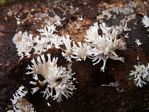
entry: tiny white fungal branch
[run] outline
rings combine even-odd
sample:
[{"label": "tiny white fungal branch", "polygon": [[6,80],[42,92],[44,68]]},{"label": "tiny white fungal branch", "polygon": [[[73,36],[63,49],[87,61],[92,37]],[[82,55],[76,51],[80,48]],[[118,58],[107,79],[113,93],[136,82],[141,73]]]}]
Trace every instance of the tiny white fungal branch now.
[{"label": "tiny white fungal branch", "polygon": [[[143,22],[144,27],[146,27],[148,32],[149,32],[149,17],[145,15],[142,19],[142,24]],[[148,36],[149,36],[149,35],[148,34]]]},{"label": "tiny white fungal branch", "polygon": [[144,27],[149,27],[149,17],[145,15],[142,19],[142,24],[143,22]]},{"label": "tiny white fungal branch", "polygon": [[149,81],[149,62],[147,66],[143,65],[134,65],[135,70],[131,71],[130,72],[129,76],[131,77],[131,80],[132,78],[134,82],[137,87],[142,87],[148,83]]},{"label": "tiny white fungal branch", "polygon": [[11,99],[13,106],[13,111],[16,112],[34,112],[34,110],[33,105],[24,98],[28,92],[29,91],[26,91],[24,86],[20,86],[18,90],[17,90],[15,94],[13,94],[13,99]]},{"label": "tiny white fungal branch", "polygon": [[142,45],[142,44],[139,39],[136,39],[135,42],[137,45],[138,46]]},{"label": "tiny white fungal branch", "polygon": [[[72,72],[71,67],[66,68],[61,66],[59,68],[57,65],[58,58],[53,57],[52,59],[50,54],[47,54],[48,60],[48,61],[45,60],[45,56],[43,55],[37,57],[37,61],[36,62],[34,58],[32,61],[32,65],[27,67],[28,72],[25,74],[33,74],[34,78],[36,82],[31,81],[30,83],[36,86],[38,82],[41,86],[46,86],[46,87],[45,91],[42,91],[43,95],[47,101],[48,98],[53,98],[51,99],[56,100],[59,102],[62,100],[62,96],[63,96],[67,99],[71,96],[73,95],[74,91],[76,88],[74,84],[76,80],[73,76],[75,74],[73,73]],[[39,80],[39,77],[38,79],[37,74],[40,74],[44,79],[43,81]],[[34,93],[40,89],[39,87],[36,87],[32,89]]]},{"label": "tiny white fungal branch", "polygon": [[65,50],[64,48],[62,54],[67,60],[67,61],[71,62],[72,60],[71,61],[72,55],[72,38],[71,40],[69,35],[64,36],[62,37],[62,41],[65,47]]},{"label": "tiny white fungal branch", "polygon": [[[124,58],[123,57],[119,57],[116,53],[115,51],[118,50],[126,50],[126,44],[122,38],[118,38],[118,36],[121,32],[118,30],[117,30],[118,28],[117,27],[119,26],[107,27],[105,23],[101,23],[99,26],[98,23],[95,23],[94,25],[89,28],[86,32],[85,41],[89,43],[92,48],[92,56],[91,58],[93,61],[94,62],[93,65],[98,64],[102,59],[103,63],[103,66],[101,68],[102,71],[104,72],[106,64],[107,59],[109,58],[114,60],[118,60],[124,62]],[[98,30],[101,29],[102,33],[102,34],[99,35]]]}]

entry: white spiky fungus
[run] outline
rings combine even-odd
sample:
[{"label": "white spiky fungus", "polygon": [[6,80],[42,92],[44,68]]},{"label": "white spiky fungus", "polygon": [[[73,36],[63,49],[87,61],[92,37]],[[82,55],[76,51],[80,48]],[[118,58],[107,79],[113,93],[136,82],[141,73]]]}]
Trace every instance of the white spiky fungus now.
[{"label": "white spiky fungus", "polygon": [[134,71],[130,71],[129,77],[130,76],[133,80],[134,82],[137,87],[142,87],[148,83],[149,81],[149,62],[147,66],[146,66],[142,64],[143,65],[134,65],[135,70]]},{"label": "white spiky fungus", "polygon": [[53,37],[53,33],[54,33],[56,29],[55,25],[46,25],[46,26],[40,29],[38,29],[38,33],[39,31],[41,36],[49,37]]},{"label": "white spiky fungus", "polygon": [[33,105],[24,98],[25,96],[28,92],[29,91],[26,91],[24,86],[20,86],[18,90],[17,90],[15,94],[13,94],[13,99],[11,99],[13,106],[13,111],[18,112],[34,112],[34,110]]},{"label": "white spiky fungus", "polygon": [[46,37],[45,38],[41,38],[38,36],[37,35],[35,39],[34,37],[34,41],[35,45],[33,46],[34,50],[34,53],[37,54],[41,54],[43,52],[47,51],[48,48],[47,47],[49,44],[50,39]]},{"label": "white spiky fungus", "polygon": [[62,54],[67,60],[68,61],[72,62],[71,61],[72,55],[72,38],[71,40],[69,35],[67,35],[62,37],[62,41],[65,47],[65,48],[62,53]]},{"label": "white spiky fungus", "polygon": [[145,15],[142,19],[142,24],[143,22],[144,27],[149,27],[149,17]]},{"label": "white spiky fungus", "polygon": [[30,57],[32,51],[32,54],[41,54],[41,53],[46,51],[51,48],[54,47],[59,49],[61,44],[63,44],[61,39],[59,35],[55,34],[55,32],[56,30],[54,25],[48,26],[50,25],[46,25],[43,29],[38,29],[39,33],[41,34],[35,37],[34,38],[32,34],[29,34],[26,32],[23,33],[21,32],[16,33],[13,39],[13,41],[16,45],[17,50],[18,52],[18,56],[22,57],[21,58],[25,56]]},{"label": "white spiky fungus", "polygon": [[84,60],[85,61],[87,57],[91,56],[92,54],[92,50],[90,45],[87,44],[89,43],[84,43],[78,42],[77,44],[73,43],[72,52],[73,54],[72,58],[76,59],[78,61]]},{"label": "white spiky fungus", "polygon": [[18,54],[18,56],[22,57],[20,58],[24,57],[24,55],[29,57],[30,55],[30,53],[33,47],[33,43],[32,34],[28,34],[27,32],[21,33],[23,32],[19,32],[15,34],[13,38],[13,41],[16,45],[17,50]]},{"label": "white spiky fungus", "polygon": [[38,29],[39,33],[40,31],[41,38],[46,38],[44,39],[48,38],[49,39],[48,44],[49,42],[49,46],[46,47],[50,48],[52,47],[59,48],[61,47],[59,46],[63,44],[62,43],[61,38],[57,35],[55,34],[56,30],[56,26],[54,25],[47,25],[42,29]]},{"label": "white spiky fungus", "polygon": [[98,38],[96,38],[100,35],[98,33],[99,27],[98,23],[94,23],[93,26],[90,27],[86,32],[86,37],[85,35],[86,39],[86,42],[89,42],[94,44]]},{"label": "white spiky fungus", "polygon": [[[71,70],[65,70],[67,69],[63,67],[59,67],[58,69],[57,67],[56,73],[51,73],[54,75],[50,77],[52,78],[49,78],[49,82],[47,86],[48,86],[47,90],[42,92],[44,93],[44,94],[47,100],[48,96],[49,98],[49,94],[53,99],[53,100],[57,100],[59,103],[62,99],[62,95],[63,96],[67,99],[71,96],[73,95],[73,91],[76,89],[74,83],[73,83],[75,79],[76,78],[71,77],[75,74],[71,73]],[[52,92],[55,91],[55,94]],[[50,90],[52,91],[49,91]]]},{"label": "white spiky fungus", "polygon": [[38,30],[40,34],[40,36],[38,36],[33,40],[35,44],[33,48],[34,48],[34,53],[37,54],[41,54],[41,53],[46,51],[51,48],[54,47],[59,49],[60,47],[61,44],[62,46],[62,42],[60,36],[59,36],[55,34],[56,28],[55,30],[55,25],[51,25],[50,27],[50,25],[46,25],[44,28],[40,29],[38,29]]},{"label": "white spiky fungus", "polygon": [[[58,102],[62,100],[62,96],[66,97],[64,98],[68,98],[73,95],[74,90],[76,90],[74,83],[75,82],[75,78],[73,77],[74,73],[72,73],[71,67],[66,68],[61,66],[59,68],[57,65],[58,58],[53,57],[52,59],[50,54],[47,54],[48,60],[48,61],[45,60],[45,56],[43,55],[37,57],[37,63],[34,58],[31,62],[32,62],[32,65],[27,67],[27,71],[28,70],[30,71],[25,74],[32,74],[34,75],[34,79],[42,86],[45,86],[46,84],[46,89],[43,91],[42,92],[45,99],[47,99],[51,97],[53,100],[57,100]],[[41,74],[39,75],[43,76],[44,80],[42,81],[38,79],[37,74]],[[37,91],[39,89],[37,88],[32,89],[34,90],[33,93]],[[35,85],[38,83],[34,82],[30,82],[31,84]]]},{"label": "white spiky fungus", "polygon": [[[58,49],[60,49],[60,46],[64,44],[63,43],[61,37],[59,35],[55,35],[53,36],[55,37],[50,39],[50,44],[52,45],[49,45]],[[47,47],[50,48],[52,47]]]},{"label": "white spiky fungus", "polygon": [[[107,27],[105,23],[101,23],[99,27],[98,23],[95,23],[94,25],[89,28],[86,32],[85,41],[89,43],[90,43],[90,44],[93,48],[93,52],[92,56],[93,55],[91,59],[92,59],[94,63],[93,64],[93,65],[98,64],[102,59],[103,63],[103,66],[101,68],[102,71],[104,72],[107,59],[109,58],[114,60],[118,60],[124,62],[124,58],[123,57],[119,57],[116,53],[115,50],[125,50],[126,48],[125,43],[120,37],[118,40],[118,36],[121,32],[120,33],[117,29],[116,31],[117,27]],[[100,36],[98,33],[99,28],[100,28],[102,32],[102,33]]]}]

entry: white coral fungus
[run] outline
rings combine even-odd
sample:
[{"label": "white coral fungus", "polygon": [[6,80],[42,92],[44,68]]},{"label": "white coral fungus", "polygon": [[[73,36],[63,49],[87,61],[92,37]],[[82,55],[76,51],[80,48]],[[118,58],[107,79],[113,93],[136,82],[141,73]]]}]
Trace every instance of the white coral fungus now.
[{"label": "white coral fungus", "polygon": [[18,57],[19,55],[22,59],[24,56],[24,55],[29,57],[30,55],[30,53],[33,47],[33,44],[32,35],[27,33],[27,32],[22,33],[21,31],[17,33],[16,33],[13,38],[13,41],[16,45],[17,50],[18,54]]},{"label": "white coral fungus", "polygon": [[[59,39],[59,36],[55,34],[56,30],[56,26],[54,25],[46,25],[44,28],[40,29],[37,30],[40,32],[41,38],[46,39],[45,41],[46,42],[49,43],[50,46],[48,48],[54,47],[59,48],[60,45],[62,44],[61,39],[60,37]],[[47,40],[48,38],[48,41],[46,41]]]},{"label": "white coral fungus", "polygon": [[62,54],[67,60],[67,61],[71,62],[73,58],[74,59],[77,61],[81,61],[83,60],[85,61],[87,57],[91,56],[92,54],[92,47],[87,43],[83,43],[79,42],[75,43],[70,37],[71,36],[67,35],[62,37],[62,41],[65,47],[66,48],[62,49]]},{"label": "white coral fungus", "polygon": [[27,91],[26,91],[24,86],[23,86],[19,87],[19,89],[15,92],[17,93],[13,94],[13,99],[11,99],[13,106],[13,111],[16,112],[34,112],[34,110],[33,105],[24,98],[22,97],[26,97],[25,96],[27,93]]},{"label": "white coral fungus", "polygon": [[30,57],[31,53],[36,54],[42,54],[40,53],[44,52],[53,47],[58,48],[60,48],[60,44],[61,45],[63,44],[61,39],[59,35],[55,34],[56,30],[55,25],[46,25],[44,28],[40,29],[38,29],[38,32],[41,34],[35,37],[33,37],[33,35],[26,32],[23,33],[21,32],[16,33],[13,39],[13,41],[16,45],[16,46],[18,53],[18,57],[19,55],[22,59],[25,56]]},{"label": "white coral fungus", "polygon": [[149,62],[147,66],[143,65],[134,65],[135,70],[130,72],[129,76],[133,79],[136,86],[139,87],[143,87],[143,85],[146,85],[149,81]]},{"label": "white coral fungus", "polygon": [[[126,48],[125,42],[124,42],[122,38],[118,38],[118,35],[121,33],[118,29],[117,31],[117,26],[113,27],[107,27],[105,23],[101,23],[99,26],[98,23],[95,23],[94,25],[89,28],[86,32],[85,41],[89,43],[91,46],[93,50],[92,51],[92,56],[91,60],[92,59],[94,63],[93,63],[94,65],[99,63],[102,59],[103,63],[103,66],[101,68],[102,71],[104,72],[107,59],[109,58],[114,60],[118,60],[124,62],[124,58],[123,57],[119,57],[116,53],[115,51],[118,50],[125,50]],[[101,29],[102,32],[99,36],[98,30]]]},{"label": "white coral fungus", "polygon": [[78,42],[77,44],[73,43],[72,51],[73,55],[72,57],[78,61],[84,60],[85,61],[87,57],[91,56],[92,55],[92,51],[91,46],[88,45],[88,43],[84,43]]},{"label": "white coral fungus", "polygon": [[[63,96],[66,98],[68,98],[73,95],[74,90],[76,90],[74,83],[76,79],[73,77],[74,73],[72,73],[71,67],[66,68],[61,66],[58,67],[57,64],[58,58],[53,57],[52,59],[50,54],[47,54],[48,61],[45,60],[45,56],[44,55],[38,56],[36,62],[34,58],[32,61],[32,65],[30,66],[26,69],[30,71],[26,73],[28,74],[32,74],[34,75],[34,79],[42,86],[45,86],[46,84],[46,88],[45,91],[42,91],[44,97],[47,99],[51,97],[53,100],[57,100],[59,103],[62,99],[62,95]],[[42,81],[38,79],[37,74],[41,75],[44,79],[43,81]],[[33,89],[34,91],[33,93],[37,91],[39,89],[38,87]],[[37,83],[32,81],[31,84],[36,85]]]}]

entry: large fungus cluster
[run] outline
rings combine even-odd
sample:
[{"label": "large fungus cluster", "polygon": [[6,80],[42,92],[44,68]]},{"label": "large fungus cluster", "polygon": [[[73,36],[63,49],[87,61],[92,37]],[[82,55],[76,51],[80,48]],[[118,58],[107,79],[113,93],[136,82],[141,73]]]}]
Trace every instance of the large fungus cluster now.
[{"label": "large fungus cluster", "polygon": [[[56,20],[52,19],[53,23],[48,23],[43,28],[37,29],[38,35],[34,35],[26,31],[24,32],[20,31],[14,35],[13,41],[16,46],[18,55],[21,59],[25,57],[30,59],[32,56],[31,63],[27,65],[25,76],[29,75],[33,77],[28,82],[33,86],[24,91],[24,86],[21,86],[16,92],[11,100],[13,105],[13,110],[17,112],[21,112],[25,110],[25,112],[33,112],[34,110],[32,104],[25,100],[24,100],[27,93],[31,91],[32,94],[36,94],[38,92],[42,93],[45,100],[55,101],[60,102],[65,98],[67,99],[73,95],[77,88],[76,87],[77,80],[75,77],[75,71],[73,71],[71,65],[76,61],[86,61],[87,58],[91,60],[93,65],[102,64],[101,68],[98,68],[105,73],[106,63],[108,59],[116,60],[124,62],[124,58],[119,56],[116,52],[118,50],[126,50],[126,46],[125,37],[129,36],[123,32],[130,30],[127,26],[127,22],[129,21],[133,18],[133,15],[128,18],[131,19],[127,20],[123,19],[122,24],[117,25],[109,26],[104,22],[96,22],[92,25],[86,30],[84,35],[82,41],[77,42],[69,35],[60,35],[57,30],[57,26],[61,26],[60,18],[56,15]],[[131,76],[137,86],[141,87],[146,84],[149,80],[149,66],[139,65],[138,66],[134,66],[136,70],[131,72],[129,75]],[[61,56],[65,58],[66,65],[58,65],[58,61],[60,58],[51,54],[47,51],[54,48],[60,50]],[[111,14],[109,11],[114,11],[118,14],[121,13],[125,14],[129,13],[133,14],[133,11],[131,11],[133,8],[132,4],[125,9],[127,10],[122,10],[118,12],[113,8],[102,13]],[[143,17],[142,22],[145,27],[149,27],[149,20],[147,16]],[[38,77],[42,76],[42,80]],[[27,105],[23,105],[25,101]],[[25,109],[31,109],[26,111]],[[113,16],[110,15],[109,18]],[[49,103],[46,104],[50,105]]]}]

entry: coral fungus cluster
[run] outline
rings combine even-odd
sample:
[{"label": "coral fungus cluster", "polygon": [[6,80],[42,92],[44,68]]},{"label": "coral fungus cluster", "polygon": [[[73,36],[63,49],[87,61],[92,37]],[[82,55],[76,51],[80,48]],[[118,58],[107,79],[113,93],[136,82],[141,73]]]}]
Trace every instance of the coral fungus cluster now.
[{"label": "coral fungus cluster", "polygon": [[[30,63],[26,66],[26,72],[22,75],[30,76],[32,77],[29,82],[32,88],[27,88],[27,90],[24,90],[25,87],[23,86],[20,87],[13,96],[12,102],[14,111],[23,112],[21,111],[30,112],[34,111],[33,105],[24,98],[29,91],[32,94],[36,94],[37,92],[41,92],[46,101],[54,101],[59,102],[64,99],[68,99],[74,94],[77,89],[76,85],[77,83],[77,78],[75,78],[75,72],[72,68],[72,64],[77,61],[87,61],[86,59],[92,60],[92,64],[96,66],[97,64],[101,65],[99,69],[103,72],[107,71],[106,64],[109,59],[120,61],[124,63],[124,57],[120,57],[117,53],[118,50],[123,51],[127,49],[126,43],[125,39],[129,36],[125,32],[130,30],[127,26],[127,20],[120,21],[124,24],[113,25],[109,25],[105,22],[101,21],[97,21],[92,24],[84,33],[82,41],[75,41],[72,37],[72,35],[66,34],[60,34],[57,27],[61,25],[60,18],[56,16],[57,20],[50,24],[50,23],[41,28],[37,29],[38,34],[29,33],[26,31],[24,32],[20,31],[14,35],[13,39],[13,43],[16,45],[18,57],[19,56],[21,60],[25,57],[30,59]],[[141,87],[149,82],[149,66],[139,65],[138,66],[134,66],[136,70],[135,71],[131,71],[129,75],[132,77],[136,86]],[[65,65],[58,65],[58,61],[62,59],[57,56],[55,56],[48,50],[55,49],[60,51],[60,54],[64,59],[66,63]],[[145,27],[149,27],[148,17],[146,16],[141,20]],[[110,86],[118,87],[118,83],[114,84],[112,82]],[[135,40],[138,46],[142,44],[139,40]],[[132,13],[134,12],[129,12],[121,10],[124,13]],[[42,79],[38,77],[44,78]],[[50,105],[49,103],[46,104]],[[119,13],[120,12],[114,12]]]}]

